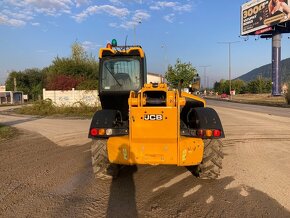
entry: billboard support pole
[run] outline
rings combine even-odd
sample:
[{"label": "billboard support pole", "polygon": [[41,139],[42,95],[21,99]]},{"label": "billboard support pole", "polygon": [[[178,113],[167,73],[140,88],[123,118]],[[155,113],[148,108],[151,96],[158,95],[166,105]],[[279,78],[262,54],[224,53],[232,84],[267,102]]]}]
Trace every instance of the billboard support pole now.
[{"label": "billboard support pole", "polygon": [[272,43],[272,96],[280,96],[281,94],[281,72],[280,74],[281,68],[281,33],[279,32],[275,32],[274,34],[273,32]]}]

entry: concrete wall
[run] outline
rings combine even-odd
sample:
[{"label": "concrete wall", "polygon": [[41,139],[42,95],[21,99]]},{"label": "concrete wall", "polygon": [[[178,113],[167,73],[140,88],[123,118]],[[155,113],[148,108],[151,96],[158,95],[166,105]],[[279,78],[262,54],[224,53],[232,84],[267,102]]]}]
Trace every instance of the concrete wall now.
[{"label": "concrete wall", "polygon": [[74,89],[66,91],[56,90],[50,91],[52,90],[46,91],[48,90],[43,89],[43,99],[50,99],[53,101],[55,105],[60,106],[71,106],[75,105],[75,106],[79,105],[76,103],[81,102],[90,106],[99,106],[101,105],[99,99],[97,90],[76,90]]},{"label": "concrete wall", "polygon": [[148,73],[147,76],[147,83],[152,83],[150,82],[155,83],[163,83],[164,81],[164,77],[161,75],[152,73]]},{"label": "concrete wall", "polygon": [[[51,90],[47,91],[46,89],[43,89],[43,99],[51,99],[55,105],[60,106],[70,106],[77,105],[77,102],[81,102],[91,106],[101,106],[98,95],[98,91],[96,90],[75,90],[75,89],[63,91],[59,90]],[[164,78],[163,76],[158,74],[148,73],[147,76],[147,83],[160,83],[164,82]]]}]

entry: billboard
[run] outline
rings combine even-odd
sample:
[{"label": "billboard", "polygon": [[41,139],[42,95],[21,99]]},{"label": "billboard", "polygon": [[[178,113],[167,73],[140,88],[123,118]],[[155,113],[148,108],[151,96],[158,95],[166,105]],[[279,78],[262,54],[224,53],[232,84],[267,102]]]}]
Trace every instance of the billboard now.
[{"label": "billboard", "polygon": [[290,8],[288,4],[290,0],[253,0],[246,3],[241,6],[241,35],[256,34],[261,34],[268,31],[272,30],[274,25],[284,22],[290,19]]}]

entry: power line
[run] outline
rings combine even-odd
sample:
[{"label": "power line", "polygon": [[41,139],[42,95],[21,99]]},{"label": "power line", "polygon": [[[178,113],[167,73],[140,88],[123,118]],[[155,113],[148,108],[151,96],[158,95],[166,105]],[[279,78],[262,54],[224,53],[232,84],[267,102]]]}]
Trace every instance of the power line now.
[{"label": "power line", "polygon": [[238,43],[241,41],[227,41],[225,42],[217,42],[220,44],[226,44],[228,45],[229,57],[229,69],[228,67],[229,71],[229,85],[230,99],[232,99],[231,86],[231,44]]},{"label": "power line", "polygon": [[202,88],[208,88],[206,87],[207,85],[207,80],[206,69],[212,65],[206,65],[204,66],[198,66],[204,68],[204,87]]}]

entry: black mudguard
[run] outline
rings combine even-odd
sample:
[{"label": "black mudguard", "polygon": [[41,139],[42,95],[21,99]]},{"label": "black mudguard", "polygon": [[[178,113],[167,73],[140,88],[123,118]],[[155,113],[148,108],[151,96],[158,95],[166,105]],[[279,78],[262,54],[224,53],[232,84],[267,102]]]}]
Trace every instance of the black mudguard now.
[{"label": "black mudguard", "polygon": [[217,129],[221,130],[221,134],[220,138],[224,138],[225,136],[221,122],[219,117],[216,111],[212,108],[196,107],[198,108],[191,108],[187,115],[187,125],[192,129]]},{"label": "black mudguard", "polygon": [[117,123],[115,122],[119,121],[122,122],[122,116],[120,111],[116,110],[98,110],[94,115],[92,119],[91,126],[89,127],[94,128],[111,128],[115,127]]},{"label": "black mudguard", "polygon": [[[99,129],[103,128],[106,129],[111,128],[115,130],[115,135],[124,135],[128,134],[126,131],[128,127],[127,124],[127,122],[123,122],[121,112],[118,110],[112,110],[106,109],[104,110],[100,110],[95,113],[92,119],[90,127],[90,130],[92,129],[95,128]],[[98,138],[107,138],[107,136],[103,135],[105,136],[98,136]],[[97,138],[91,135],[90,136],[90,131],[88,137],[91,138]]]}]

